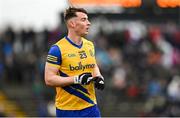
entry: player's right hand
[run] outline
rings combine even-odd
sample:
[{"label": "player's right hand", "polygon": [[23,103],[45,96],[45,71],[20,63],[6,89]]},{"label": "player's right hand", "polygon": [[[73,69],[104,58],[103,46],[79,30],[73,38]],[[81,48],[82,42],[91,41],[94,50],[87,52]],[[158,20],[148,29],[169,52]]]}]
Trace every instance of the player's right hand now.
[{"label": "player's right hand", "polygon": [[93,80],[92,74],[90,73],[82,73],[82,74],[74,77],[74,84],[78,84],[87,85]]}]

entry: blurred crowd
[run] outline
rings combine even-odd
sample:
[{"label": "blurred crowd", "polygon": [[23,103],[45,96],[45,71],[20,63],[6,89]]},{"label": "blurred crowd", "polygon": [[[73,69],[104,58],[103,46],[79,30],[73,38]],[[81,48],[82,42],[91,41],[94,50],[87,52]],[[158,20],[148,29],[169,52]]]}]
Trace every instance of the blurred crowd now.
[{"label": "blurred crowd", "polygon": [[[97,49],[96,51],[98,63],[105,76],[106,80],[110,87],[112,92],[117,99],[114,105],[117,105],[118,101],[122,101],[127,99],[134,102],[143,101],[144,103],[143,108],[135,108],[137,109],[142,109],[138,111],[139,115],[144,116],[180,116],[180,70],[180,27],[176,24],[172,22],[168,22],[165,24],[150,24],[144,23],[140,21],[132,22],[122,22],[116,23],[114,28],[119,27],[119,29],[114,30],[108,34],[109,28],[108,30],[104,29],[99,33],[95,39]],[[106,25],[102,23],[102,27]]]},{"label": "blurred crowd", "polygon": [[[95,43],[96,51],[96,56],[97,62],[104,77],[106,82],[106,89],[101,94],[103,97],[103,102],[99,100],[100,106],[108,102],[108,96],[114,96],[115,100],[111,101],[115,105],[124,100],[127,100],[133,102],[143,102],[142,109],[138,111],[137,116],[180,116],[180,48],[180,25],[173,22],[169,22],[162,24],[148,23],[140,21],[111,21],[94,19],[97,21],[92,21],[91,31],[87,38]],[[25,86],[32,88],[33,92],[32,95],[40,102],[45,101],[40,105],[39,116],[48,116],[47,112],[42,108],[46,108],[43,105],[48,103],[54,99],[53,94],[45,85],[44,80],[44,67],[46,60],[47,53],[51,45],[66,35],[66,30],[63,24],[60,24],[56,29],[52,30],[45,29],[38,32],[32,29],[24,29],[16,31],[10,26],[6,30],[0,31],[0,88],[12,85]]]}]

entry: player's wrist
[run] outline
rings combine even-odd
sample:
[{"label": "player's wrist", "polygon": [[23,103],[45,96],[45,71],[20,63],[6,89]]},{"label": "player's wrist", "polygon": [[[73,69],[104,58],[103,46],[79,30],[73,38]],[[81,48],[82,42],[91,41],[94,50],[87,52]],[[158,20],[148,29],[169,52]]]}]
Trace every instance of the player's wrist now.
[{"label": "player's wrist", "polygon": [[104,77],[101,75],[97,75],[93,78],[102,78],[100,79],[104,80]]},{"label": "player's wrist", "polygon": [[73,77],[74,83],[75,84],[79,84],[80,83],[78,74],[77,76],[75,76]]}]

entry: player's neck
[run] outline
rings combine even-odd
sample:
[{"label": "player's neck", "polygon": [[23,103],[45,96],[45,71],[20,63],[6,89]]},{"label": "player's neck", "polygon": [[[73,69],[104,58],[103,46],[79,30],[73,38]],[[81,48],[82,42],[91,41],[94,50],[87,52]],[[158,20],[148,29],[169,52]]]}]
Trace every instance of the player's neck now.
[{"label": "player's neck", "polygon": [[74,43],[78,45],[81,45],[82,43],[82,41],[81,36],[75,35],[71,34],[73,33],[68,33],[68,36],[67,37]]}]

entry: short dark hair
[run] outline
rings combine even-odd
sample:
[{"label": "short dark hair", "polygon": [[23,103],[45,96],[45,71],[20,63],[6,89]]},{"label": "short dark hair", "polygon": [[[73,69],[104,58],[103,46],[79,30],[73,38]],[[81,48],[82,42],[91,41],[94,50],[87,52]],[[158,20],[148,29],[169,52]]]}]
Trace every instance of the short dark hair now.
[{"label": "short dark hair", "polygon": [[70,8],[66,9],[66,11],[64,13],[64,18],[65,22],[70,19],[74,17],[77,17],[76,12],[82,12],[86,14],[87,14],[87,11],[83,8],[82,8],[68,7]]}]

